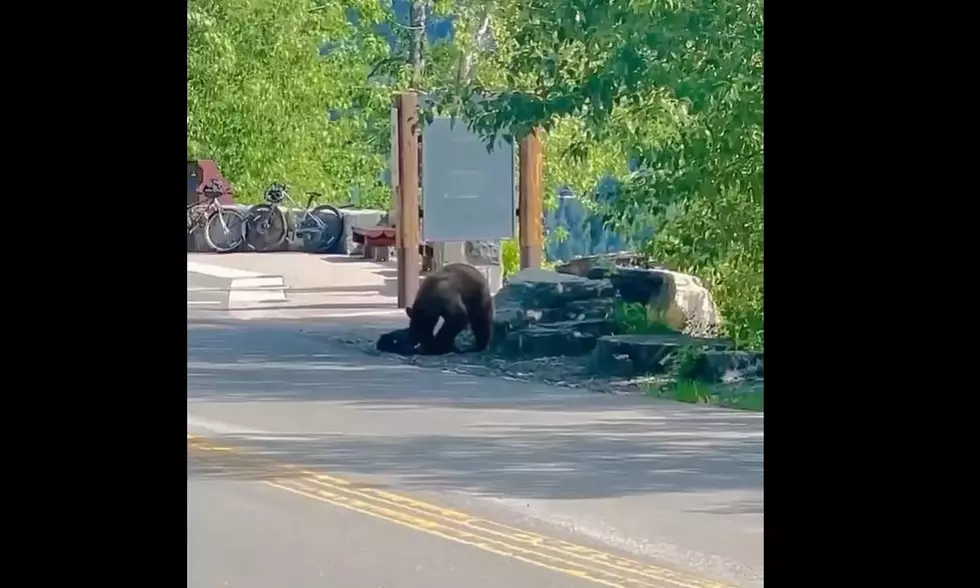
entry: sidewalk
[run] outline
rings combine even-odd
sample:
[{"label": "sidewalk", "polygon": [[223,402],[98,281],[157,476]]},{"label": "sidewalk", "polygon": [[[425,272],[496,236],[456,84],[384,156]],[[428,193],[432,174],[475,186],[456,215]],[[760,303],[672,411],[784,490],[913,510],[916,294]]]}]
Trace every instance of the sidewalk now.
[{"label": "sidewalk", "polygon": [[397,307],[397,272],[393,263],[383,264],[340,255],[319,255],[295,252],[276,252],[272,253],[245,253],[228,255],[188,254],[188,264],[198,263],[227,268],[230,274],[242,272],[266,276],[281,276],[285,287],[285,300],[237,306],[230,304],[228,312],[234,318],[243,320],[266,319],[292,320],[404,315],[404,311]]}]

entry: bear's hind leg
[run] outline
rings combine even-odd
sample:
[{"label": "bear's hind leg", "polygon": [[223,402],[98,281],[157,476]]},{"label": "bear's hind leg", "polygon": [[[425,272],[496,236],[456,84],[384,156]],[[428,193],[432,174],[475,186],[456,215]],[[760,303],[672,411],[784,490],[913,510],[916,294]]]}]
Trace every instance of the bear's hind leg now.
[{"label": "bear's hind leg", "polygon": [[468,320],[466,313],[462,311],[447,313],[443,315],[444,322],[435,337],[434,344],[430,351],[431,354],[459,353],[455,345],[455,340],[457,335],[466,328]]},{"label": "bear's hind leg", "polygon": [[487,349],[491,338],[492,320],[493,310],[491,301],[489,307],[485,306],[478,308],[476,313],[469,313],[469,326],[473,333],[475,344],[475,351],[479,352]]}]

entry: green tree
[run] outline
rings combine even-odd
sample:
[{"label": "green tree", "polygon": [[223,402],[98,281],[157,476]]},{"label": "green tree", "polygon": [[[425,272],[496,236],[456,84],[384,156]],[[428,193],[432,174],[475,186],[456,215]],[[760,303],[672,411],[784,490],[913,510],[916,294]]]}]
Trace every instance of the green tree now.
[{"label": "green tree", "polygon": [[[270,182],[283,181],[299,190],[319,190],[334,202],[346,200],[350,189],[387,201],[387,189],[378,184],[378,177],[387,165],[389,90],[367,81],[372,65],[389,51],[384,40],[371,32],[371,25],[386,17],[386,10],[375,0],[189,0],[187,14],[188,42],[188,158],[214,159],[235,187],[239,200],[256,201]],[[351,24],[351,11],[356,14],[358,25]],[[319,54],[324,44],[331,50],[324,55]],[[330,111],[344,115],[331,120]]]},{"label": "green tree", "polygon": [[[761,0],[617,0],[601,3],[578,0],[498,0],[485,6],[493,22],[494,49],[481,54],[474,76],[448,96],[442,108],[464,115],[473,128],[488,136],[499,133],[520,138],[537,125],[545,129],[546,186],[570,185],[582,195],[588,195],[600,177],[608,172],[624,180],[621,193],[607,216],[612,227],[629,229],[640,219],[655,219],[658,233],[646,248],[662,261],[700,276],[710,284],[725,317],[728,334],[747,346],[763,347],[763,4]],[[628,175],[625,165],[632,159],[639,169]]]}]

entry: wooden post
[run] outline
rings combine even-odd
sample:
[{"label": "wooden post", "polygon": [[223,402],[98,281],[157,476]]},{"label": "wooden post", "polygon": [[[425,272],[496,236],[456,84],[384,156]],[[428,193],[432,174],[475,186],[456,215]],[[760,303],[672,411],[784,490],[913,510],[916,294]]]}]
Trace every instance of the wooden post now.
[{"label": "wooden post", "polygon": [[419,285],[420,258],[419,251],[419,184],[418,155],[418,101],[415,93],[405,92],[396,96],[396,106],[398,110],[398,187],[400,195],[398,199],[398,215],[396,237],[397,259],[397,280],[398,308],[410,307],[414,301]]},{"label": "wooden post", "polygon": [[519,224],[520,268],[540,268],[543,260],[542,193],[542,156],[540,139],[536,131],[528,135],[521,143],[519,149]]}]

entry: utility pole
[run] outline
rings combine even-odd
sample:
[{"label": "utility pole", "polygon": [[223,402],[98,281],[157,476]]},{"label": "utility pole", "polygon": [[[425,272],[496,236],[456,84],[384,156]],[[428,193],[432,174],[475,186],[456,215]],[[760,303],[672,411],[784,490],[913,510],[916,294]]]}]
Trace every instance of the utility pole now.
[{"label": "utility pole", "polygon": [[534,130],[519,145],[519,228],[520,268],[540,268],[543,260],[542,191],[542,150],[539,136],[540,130]]},{"label": "utility pole", "polygon": [[[410,0],[409,9],[409,23],[411,31],[411,43],[409,51],[409,64],[411,68],[410,86],[412,90],[421,93],[424,82],[424,76],[425,64],[424,53],[426,34],[428,0]],[[417,136],[417,146],[418,150],[416,160],[418,164],[417,177],[420,191],[423,171],[422,166],[422,135],[420,129]],[[420,207],[419,220],[423,222]],[[428,258],[428,247],[424,256]],[[421,197],[418,201],[421,208]],[[421,230],[417,233],[421,236]],[[430,266],[433,264],[422,264]]]},{"label": "utility pole", "polygon": [[409,60],[412,68],[411,87],[416,90],[420,88],[423,80],[424,66],[424,46],[426,22],[426,4],[425,0],[411,0],[410,7],[410,26],[412,34],[412,41],[409,53]]},{"label": "utility pole", "polygon": [[419,197],[418,158],[418,139],[417,130],[419,119],[417,95],[413,92],[406,92],[396,95],[398,159],[399,176],[397,205],[398,211],[398,220],[396,228],[397,270],[397,300],[399,308],[406,308],[413,304],[419,285],[420,256],[419,251]]}]

